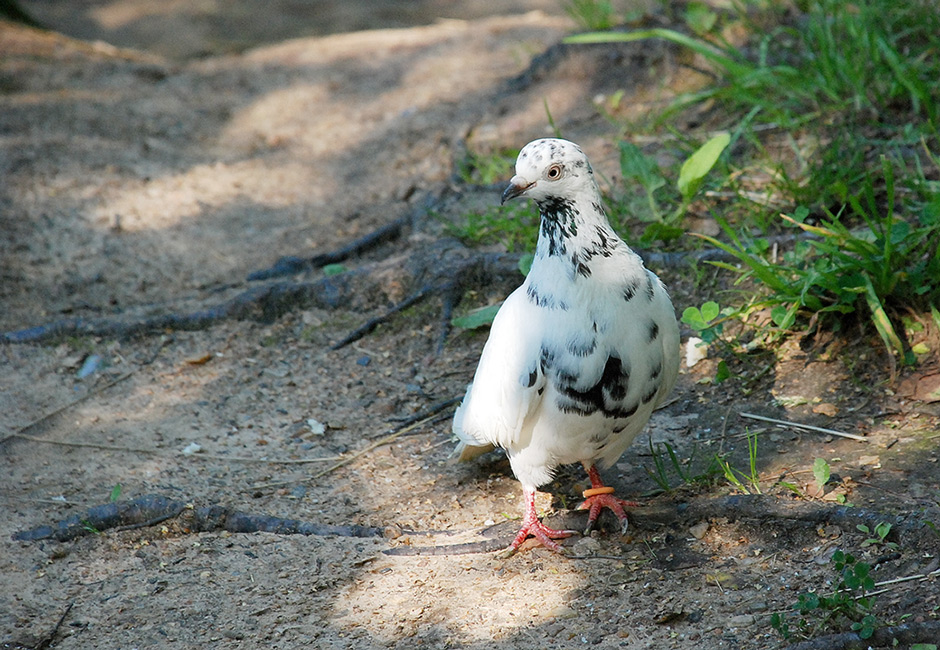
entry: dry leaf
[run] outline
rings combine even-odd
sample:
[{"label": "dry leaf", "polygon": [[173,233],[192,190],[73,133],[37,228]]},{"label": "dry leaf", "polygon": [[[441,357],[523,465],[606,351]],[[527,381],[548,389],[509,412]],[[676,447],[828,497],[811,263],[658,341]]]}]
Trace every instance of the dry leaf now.
[{"label": "dry leaf", "polygon": [[829,417],[833,417],[838,414],[839,410],[838,407],[833,404],[824,402],[816,405],[811,409],[815,413],[825,415]]},{"label": "dry leaf", "polygon": [[210,361],[213,357],[213,353],[206,353],[198,357],[190,358],[185,360],[185,363],[189,365],[203,365]]}]

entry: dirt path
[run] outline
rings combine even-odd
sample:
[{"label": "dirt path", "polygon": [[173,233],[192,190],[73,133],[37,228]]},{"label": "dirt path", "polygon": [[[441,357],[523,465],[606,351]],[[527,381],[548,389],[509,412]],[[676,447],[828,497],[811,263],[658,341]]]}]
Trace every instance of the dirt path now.
[{"label": "dirt path", "polygon": [[[724,499],[728,486],[649,497],[627,537],[608,532],[569,543],[576,560],[535,549],[505,560],[493,553],[427,555],[419,549],[479,541],[515,526],[521,494],[504,459],[494,456],[464,467],[450,463],[449,411],[370,449],[401,421],[461,392],[473,371],[485,334],[459,333],[437,354],[439,300],[423,302],[352,346],[331,352],[329,345],[415,289],[393,270],[440,237],[441,222],[496,193],[455,186],[454,166],[465,147],[518,146],[548,131],[545,101],[567,137],[580,141],[607,177],[617,174],[610,127],[591,106],[594,95],[625,89],[640,107],[686,82],[673,51],[660,45],[544,53],[573,27],[565,16],[539,13],[486,17],[470,3],[468,20],[277,41],[318,32],[273,2],[271,43],[231,55],[230,19],[176,16],[170,35],[159,19],[120,22],[136,51],[0,24],[0,330],[9,331],[64,318],[203,306],[250,285],[245,276],[285,255],[307,256],[337,247],[404,214],[416,216],[405,238],[345,263],[350,268],[392,259],[374,291],[339,309],[298,309],[270,324],[235,320],[198,332],[167,332],[134,340],[78,337],[53,345],[0,346],[0,438],[0,461],[5,469],[0,530],[0,644],[39,648],[70,605],[51,648],[201,647],[491,647],[768,648],[780,643],[767,621],[770,611],[788,608],[801,590],[829,588],[831,551],[844,547],[877,564],[879,580],[936,571],[936,538],[923,521],[938,522],[937,413],[904,397],[866,386],[878,352],[849,370],[839,359],[785,347],[778,361],[762,355],[735,370],[761,379],[713,387],[714,358],[682,372],[675,402],[654,417],[650,435],[702,460],[722,448],[740,469],[747,466],[744,430],[761,430],[759,468],[769,488],[778,475],[804,490],[814,458],[827,458],[857,509],[895,523],[896,558],[882,546],[864,547],[853,517],[813,520],[790,515],[787,506],[830,506],[831,502],[798,503],[777,487],[777,497],[745,510]],[[125,501],[148,494],[306,522],[377,527],[385,538],[190,531],[186,518],[65,541],[10,541],[14,533],[67,518],[107,501],[118,483]],[[884,623],[937,619],[936,576],[882,595]],[[645,435],[609,474],[627,495],[648,495],[655,487]],[[760,425],[737,416],[743,410],[865,434],[866,443]],[[585,479],[576,468],[562,472],[539,503],[548,510],[572,504]],[[665,271],[679,307],[702,303],[683,271]],[[498,299],[508,286],[492,286],[467,297],[478,304]],[[36,3],[36,16],[55,26],[53,3]],[[425,202],[446,195],[435,220],[427,217]],[[186,43],[160,53],[169,36]],[[135,16],[139,2],[115,4]],[[350,14],[340,30],[363,26]]]}]

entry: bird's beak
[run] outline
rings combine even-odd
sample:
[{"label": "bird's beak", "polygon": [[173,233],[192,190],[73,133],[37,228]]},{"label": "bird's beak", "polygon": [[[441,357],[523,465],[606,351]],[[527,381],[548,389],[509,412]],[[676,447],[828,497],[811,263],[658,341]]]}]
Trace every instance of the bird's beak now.
[{"label": "bird's beak", "polygon": [[530,182],[520,176],[516,175],[511,180],[509,185],[502,194],[501,201],[502,204],[521,195],[536,184],[535,182]]}]

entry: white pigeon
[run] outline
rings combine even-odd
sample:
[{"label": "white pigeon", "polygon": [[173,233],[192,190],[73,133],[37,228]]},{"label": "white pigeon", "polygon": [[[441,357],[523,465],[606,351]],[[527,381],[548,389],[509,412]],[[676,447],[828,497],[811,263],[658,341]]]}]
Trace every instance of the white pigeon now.
[{"label": "white pigeon", "polygon": [[673,306],[661,281],[610,227],[588,159],[578,145],[562,139],[538,139],[525,146],[517,158],[515,175],[501,197],[503,202],[518,197],[530,197],[539,207],[541,222],[534,261],[524,283],[507,298],[495,318],[473,380],[454,417],[453,430],[460,440],[456,453],[465,461],[498,446],[507,452],[514,475],[522,484],[525,504],[522,527],[509,549],[514,551],[530,534],[551,550],[562,551],[554,539],[565,538],[576,531],[548,529],[537,517],[534,499],[536,488],[550,481],[557,466],[581,461],[592,483],[580,508],[590,508],[588,531],[604,506],[614,511],[626,531],[627,517],[623,507],[639,505],[613,496],[614,489],[603,484],[596,466],[609,467],[622,455],[675,384],[679,362],[679,334]]}]

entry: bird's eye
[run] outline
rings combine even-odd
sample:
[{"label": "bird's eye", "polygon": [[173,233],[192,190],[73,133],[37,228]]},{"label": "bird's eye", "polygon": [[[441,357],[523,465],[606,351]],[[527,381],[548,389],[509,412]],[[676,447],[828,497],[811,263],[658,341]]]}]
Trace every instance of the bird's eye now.
[{"label": "bird's eye", "polygon": [[555,180],[559,179],[562,175],[563,169],[562,165],[558,164],[553,164],[546,170],[545,175],[546,179],[551,180]]}]

